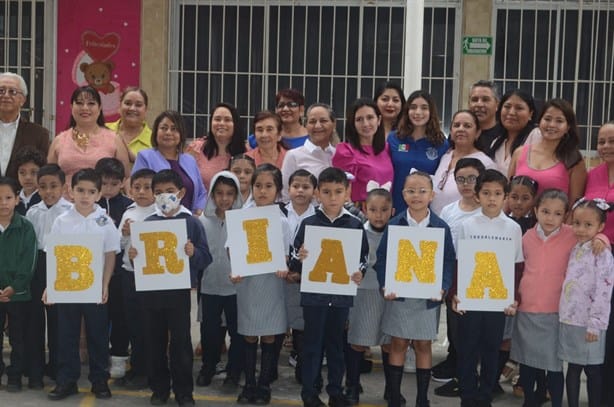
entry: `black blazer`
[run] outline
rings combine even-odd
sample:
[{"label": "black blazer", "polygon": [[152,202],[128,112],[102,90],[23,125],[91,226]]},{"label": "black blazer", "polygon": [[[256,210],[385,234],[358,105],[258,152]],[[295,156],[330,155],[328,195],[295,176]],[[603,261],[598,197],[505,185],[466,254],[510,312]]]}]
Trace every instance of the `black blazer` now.
[{"label": "black blazer", "polygon": [[32,146],[39,150],[46,159],[50,144],[49,131],[36,123],[31,123],[22,117],[19,121],[15,140],[10,159],[7,167],[6,174],[1,174],[12,178],[17,179],[17,167],[14,161],[17,152],[24,146]]}]

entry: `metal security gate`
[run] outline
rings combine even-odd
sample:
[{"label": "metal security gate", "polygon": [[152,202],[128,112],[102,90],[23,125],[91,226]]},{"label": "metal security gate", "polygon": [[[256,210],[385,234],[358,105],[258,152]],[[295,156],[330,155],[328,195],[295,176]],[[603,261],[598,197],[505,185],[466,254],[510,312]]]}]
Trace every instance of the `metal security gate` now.
[{"label": "metal security gate", "polygon": [[53,28],[50,23],[53,13],[53,1],[17,0],[19,1],[0,1],[0,70],[17,73],[23,76],[28,86],[29,95],[22,113],[27,115],[33,121],[50,128],[51,116],[44,113],[53,110],[45,108],[53,98],[51,94],[52,86],[44,86],[53,82],[53,78],[48,67],[50,50],[54,35]]},{"label": "metal security gate", "polygon": [[[330,103],[338,116],[338,130],[343,128],[346,107],[359,96],[372,96],[375,89],[388,79],[403,83],[405,39],[405,1],[311,1],[307,2],[279,1],[180,1],[171,8],[171,44],[178,44],[171,49],[169,77],[170,85],[170,104],[184,115],[190,134],[197,136],[207,133],[209,109],[219,101],[235,104],[247,124],[258,110],[273,108],[275,94],[278,89],[294,87],[304,92],[308,105],[317,101]],[[424,9],[423,86],[434,94],[445,122],[452,113],[458,91],[456,27],[460,26],[460,0],[434,2]],[[414,89],[405,89],[407,94]]]},{"label": "metal security gate", "polygon": [[540,104],[551,97],[561,97],[571,102],[575,108],[580,130],[582,145],[590,155],[594,155],[598,128],[605,122],[614,118],[614,11],[611,0],[581,1],[522,1],[498,0],[495,5],[496,39],[494,66],[495,81],[502,85],[502,91],[519,87],[533,94]]}]

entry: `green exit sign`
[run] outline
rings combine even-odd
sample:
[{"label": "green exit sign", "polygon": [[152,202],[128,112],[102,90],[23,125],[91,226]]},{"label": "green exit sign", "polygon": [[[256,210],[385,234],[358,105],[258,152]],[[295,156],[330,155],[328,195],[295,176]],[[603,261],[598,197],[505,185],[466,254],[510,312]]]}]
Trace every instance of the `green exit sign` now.
[{"label": "green exit sign", "polygon": [[488,36],[464,36],[462,42],[462,51],[464,55],[492,55],[492,37]]}]

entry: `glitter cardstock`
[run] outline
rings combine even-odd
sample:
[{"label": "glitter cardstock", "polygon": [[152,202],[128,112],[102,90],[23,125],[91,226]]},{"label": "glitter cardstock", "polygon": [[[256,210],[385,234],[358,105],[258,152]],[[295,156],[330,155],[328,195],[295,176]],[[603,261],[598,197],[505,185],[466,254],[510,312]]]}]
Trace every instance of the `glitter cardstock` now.
[{"label": "glitter cardstock", "polygon": [[357,292],[357,284],[350,280],[350,276],[359,270],[363,230],[338,228],[332,227],[309,226],[305,227],[304,246],[309,255],[304,259],[302,267],[301,292],[306,292],[355,296]]},{"label": "glitter cardstock", "polygon": [[234,275],[239,275],[244,277],[272,273],[282,270],[287,270],[286,257],[289,251],[289,247],[285,247],[281,219],[282,213],[278,205],[269,205],[271,206],[256,207],[226,211],[226,217],[227,239],[226,246],[229,250],[232,271]]},{"label": "glitter cardstock", "polygon": [[439,228],[411,227],[406,226],[390,225],[388,229],[386,264],[385,289],[386,294],[394,293],[397,297],[406,298],[428,299],[441,297],[445,233],[445,229]]},{"label": "glitter cardstock", "polygon": [[49,235],[46,249],[47,277],[47,300],[51,303],[100,303],[102,299],[102,286],[104,262],[103,239],[102,235],[78,234],[72,235]]},{"label": "glitter cardstock", "polygon": [[187,242],[187,225],[185,219],[173,219],[169,220],[136,222],[131,224],[131,244],[137,251],[137,256],[134,260],[135,285],[136,291],[170,290],[177,289],[189,289],[191,285],[190,276],[189,259],[185,252],[185,246]]},{"label": "glitter cardstock", "polygon": [[496,241],[485,239],[477,239],[475,240],[458,240],[458,287],[459,309],[463,310],[490,311],[502,311],[514,302],[514,272],[515,266],[513,241]]}]

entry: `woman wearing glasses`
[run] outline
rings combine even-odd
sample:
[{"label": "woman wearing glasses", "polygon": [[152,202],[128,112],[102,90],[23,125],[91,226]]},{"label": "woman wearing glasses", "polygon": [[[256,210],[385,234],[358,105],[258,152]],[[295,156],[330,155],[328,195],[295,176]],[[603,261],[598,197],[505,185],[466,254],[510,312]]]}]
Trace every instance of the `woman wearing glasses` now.
[{"label": "woman wearing glasses", "polygon": [[435,196],[429,208],[438,215],[445,206],[462,198],[456,184],[454,170],[457,162],[462,158],[475,158],[481,161],[484,165],[486,169],[498,169],[494,161],[476,147],[476,142],[480,133],[478,117],[471,110],[460,110],[454,114],[452,118],[450,150],[443,155],[433,178]]},{"label": "woman wearing glasses", "polygon": [[431,95],[422,89],[412,93],[403,107],[397,129],[392,131],[387,138],[389,148],[394,171],[392,191],[394,208],[398,214],[408,208],[402,195],[402,191],[405,179],[412,169],[434,174],[443,155],[448,149],[448,144],[443,133],[440,128],[440,122],[435,103]]},{"label": "woman wearing glasses", "polygon": [[[292,149],[300,147],[305,143],[309,136],[306,128],[302,125],[301,120],[305,111],[305,98],[297,89],[283,89],[277,93],[275,101],[276,102],[275,111],[281,118],[282,126],[282,140],[287,148]],[[249,146],[252,150],[257,147],[257,142],[255,134],[251,134],[248,139]]]}]

